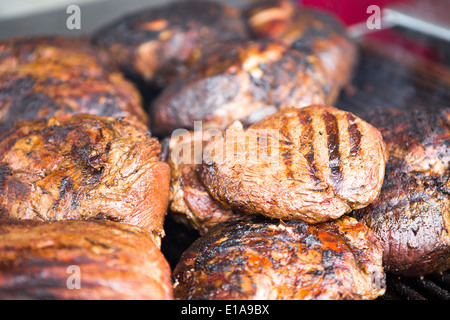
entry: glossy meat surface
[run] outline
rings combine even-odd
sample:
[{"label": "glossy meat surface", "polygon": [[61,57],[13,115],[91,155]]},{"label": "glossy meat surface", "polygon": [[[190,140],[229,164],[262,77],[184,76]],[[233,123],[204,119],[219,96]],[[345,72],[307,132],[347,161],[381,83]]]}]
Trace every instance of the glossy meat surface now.
[{"label": "glossy meat surface", "polygon": [[335,219],[352,210],[364,207],[371,203],[379,194],[383,181],[387,152],[380,132],[366,122],[350,113],[328,106],[314,105],[302,109],[286,108],[251,126],[245,131],[239,121],[229,127],[224,138],[208,143],[199,177],[209,193],[226,208],[250,214],[259,213],[273,218],[288,219],[300,219],[311,223],[315,223]]},{"label": "glossy meat surface", "polygon": [[216,229],[195,241],[183,255],[174,272],[174,295],[176,299],[210,299],[215,300],[238,299],[280,300],[303,299],[307,300],[324,299],[373,299],[385,292],[385,277],[382,267],[382,251],[373,234],[365,225],[350,217],[344,217],[339,219],[325,223],[313,225],[300,221],[253,220],[234,223]]},{"label": "glossy meat surface", "polygon": [[130,14],[104,27],[95,34],[94,43],[100,48],[106,51],[113,59],[115,63],[124,73],[133,78],[138,79],[158,87],[163,87],[169,83],[182,72],[186,71],[192,63],[203,58],[205,52],[228,41],[247,37],[245,25],[238,10],[228,5],[205,1],[178,1],[172,3]]},{"label": "glossy meat surface", "polygon": [[402,111],[393,109],[377,109],[363,116],[379,129],[383,136],[390,154],[386,168],[385,181],[379,197],[371,204],[365,208],[355,212],[354,216],[366,223],[380,239],[384,250],[384,268],[393,273],[412,276],[447,270],[450,266],[450,108],[436,107],[430,109],[414,109]]},{"label": "glossy meat surface", "polygon": [[167,208],[170,176],[170,167],[159,159],[160,147],[158,140],[151,138],[150,133],[123,120],[112,118],[84,115],[75,115],[61,122],[55,119],[17,123],[0,139],[0,217],[19,219],[52,220],[83,219],[104,219],[122,222],[142,227],[150,232],[157,244],[164,234],[163,223]]},{"label": "glossy meat surface", "polygon": [[14,38],[0,42],[0,126],[7,128],[17,121],[44,119],[55,117],[62,120],[74,114],[84,113],[103,116],[127,117],[129,121],[145,126],[149,125],[149,120],[142,107],[141,97],[137,89],[118,72],[105,67],[106,58],[96,52],[86,39],[76,38],[67,38],[55,36],[27,36]]},{"label": "glossy meat surface", "polygon": [[170,277],[171,273],[169,265],[160,251],[145,231],[140,228],[115,222],[105,221],[60,221],[42,222],[27,220],[12,220],[0,219],[0,299],[47,299],[64,300],[85,299],[89,300],[102,299],[173,299]]}]

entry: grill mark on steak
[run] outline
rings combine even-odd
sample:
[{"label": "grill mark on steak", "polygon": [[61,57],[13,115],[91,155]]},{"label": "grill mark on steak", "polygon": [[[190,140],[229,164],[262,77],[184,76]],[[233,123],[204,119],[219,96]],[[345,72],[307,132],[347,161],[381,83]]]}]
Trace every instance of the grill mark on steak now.
[{"label": "grill mark on steak", "polygon": [[311,181],[317,186],[322,182],[318,175],[318,171],[315,162],[315,155],[313,142],[314,136],[314,131],[312,127],[312,119],[310,114],[306,111],[300,110],[298,114],[298,118],[304,129],[301,138],[302,141],[304,136],[304,140],[308,143],[303,144],[300,140],[298,144],[302,146],[301,151],[303,155],[307,161],[310,174]]},{"label": "grill mark on steak", "polygon": [[282,154],[282,156],[286,169],[286,175],[288,179],[293,180],[295,179],[293,170],[291,169],[292,163],[293,165],[291,150],[289,149]]},{"label": "grill mark on steak", "polygon": [[[288,144],[283,143],[281,148],[287,148],[287,150],[282,152],[282,158],[285,165],[287,179],[294,180],[294,173],[292,169],[293,162],[292,160],[292,156],[290,148]],[[281,133],[285,140],[291,142],[292,138],[289,132],[285,130],[281,130]],[[283,127],[287,128],[289,125],[287,119],[283,119]]]},{"label": "grill mark on steak", "polygon": [[353,158],[354,157],[358,156],[360,148],[361,140],[362,136],[360,131],[359,130],[357,123],[355,123],[355,118],[352,114],[348,113],[346,117],[349,125],[348,128],[349,138],[350,150],[350,154]]},{"label": "grill mark on steak", "polygon": [[323,122],[324,120],[327,136],[327,141],[329,160],[329,167],[331,170],[330,181],[332,186],[334,190],[338,193],[342,186],[343,178],[341,164],[341,159],[339,149],[339,130],[338,123],[336,117],[332,114],[325,110],[322,116]]}]

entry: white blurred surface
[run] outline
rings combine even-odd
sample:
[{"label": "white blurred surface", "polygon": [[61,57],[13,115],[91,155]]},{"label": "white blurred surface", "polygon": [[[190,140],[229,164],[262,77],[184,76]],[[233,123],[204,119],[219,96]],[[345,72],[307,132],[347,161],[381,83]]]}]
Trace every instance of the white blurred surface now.
[{"label": "white blurred surface", "polygon": [[106,0],[12,0],[0,0],[0,19],[8,19],[21,17],[25,16],[44,12],[57,9],[66,8],[70,5],[75,4],[79,5],[79,4],[96,2],[103,1],[108,1]]},{"label": "white blurred surface", "polygon": [[[144,8],[161,5],[174,0],[67,0],[38,0],[34,1],[28,0],[0,0],[0,40],[23,35],[53,35],[80,36],[90,34],[104,24],[116,19],[128,13],[138,11]],[[70,31],[67,27],[66,22],[70,15],[66,11],[68,6],[74,4],[80,6],[81,16],[81,30],[74,29]]]}]

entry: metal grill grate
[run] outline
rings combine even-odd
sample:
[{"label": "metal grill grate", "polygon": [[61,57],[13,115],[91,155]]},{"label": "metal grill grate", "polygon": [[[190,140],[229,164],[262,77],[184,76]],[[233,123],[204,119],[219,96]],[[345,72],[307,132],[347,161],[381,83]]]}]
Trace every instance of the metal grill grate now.
[{"label": "metal grill grate", "polygon": [[394,275],[387,275],[387,293],[379,299],[386,300],[450,300],[450,272],[446,271],[441,274],[426,275],[428,276],[414,278],[410,277],[401,277]]}]

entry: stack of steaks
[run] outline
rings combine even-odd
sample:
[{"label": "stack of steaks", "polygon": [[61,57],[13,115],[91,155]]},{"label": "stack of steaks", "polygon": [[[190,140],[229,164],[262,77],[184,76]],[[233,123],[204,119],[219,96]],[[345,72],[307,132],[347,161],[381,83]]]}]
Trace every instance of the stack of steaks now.
[{"label": "stack of steaks", "polygon": [[[105,60],[87,40],[46,36],[42,37],[24,37],[5,41],[0,44],[0,223],[0,297],[11,299],[71,299],[128,299],[132,298],[169,299],[173,297],[170,278],[170,266],[160,250],[161,239],[164,235],[163,224],[167,208],[170,174],[170,167],[160,160],[161,145],[157,139],[152,137],[148,127],[148,117],[142,108],[141,97],[137,89],[116,70],[107,68]],[[73,290],[65,283],[71,275],[71,266],[79,267],[82,289]]]},{"label": "stack of steaks", "polygon": [[[450,108],[437,108],[406,112],[382,109],[356,115],[333,107],[341,90],[350,82],[357,59],[357,47],[346,34],[345,27],[329,13],[299,7],[286,0],[264,2],[241,9],[224,4],[199,0],[175,3],[134,13],[104,26],[90,38],[70,39],[56,36],[15,38],[0,43],[0,297],[14,299],[376,299],[386,291],[386,271],[403,275],[422,275],[450,268],[449,204]],[[161,250],[166,215],[200,233],[172,269]],[[73,289],[68,281],[72,267],[81,272],[81,289]],[[147,100],[150,92],[159,92],[155,99]]]}]

